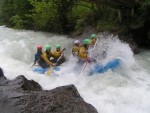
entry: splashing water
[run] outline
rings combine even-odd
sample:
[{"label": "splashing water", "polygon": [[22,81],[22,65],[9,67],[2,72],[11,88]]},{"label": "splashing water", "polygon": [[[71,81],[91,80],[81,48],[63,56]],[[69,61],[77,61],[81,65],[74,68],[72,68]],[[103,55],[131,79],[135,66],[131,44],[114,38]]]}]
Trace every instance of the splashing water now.
[{"label": "splashing water", "polygon": [[[17,76],[22,74],[28,79],[32,79],[39,83],[43,88],[48,90],[63,85],[74,84],[85,101],[93,105],[97,109],[99,113],[150,113],[150,75],[149,77],[150,71],[150,66],[149,68],[150,62],[150,51],[143,50],[139,55],[133,55],[133,54],[128,44],[121,42],[118,38],[111,35],[99,35],[100,39],[93,52],[92,57],[96,57],[97,62],[102,63],[106,62],[110,59],[117,57],[121,59],[122,63],[122,68],[118,70],[113,72],[109,70],[105,73],[101,74],[97,74],[93,76],[79,75],[75,73],[72,69],[76,66],[76,59],[70,58],[68,62],[62,65],[59,77],[53,76],[48,76],[32,72],[31,62],[33,62],[33,56],[36,51],[36,46],[41,45],[43,46],[47,44],[51,44],[54,51],[55,45],[59,42],[63,47],[67,48],[68,56],[71,52],[71,48],[74,40],[66,38],[66,36],[52,34],[40,32],[26,31],[20,31],[11,29],[1,26],[0,31],[1,36],[0,37],[0,67],[2,67],[7,78],[9,79],[13,79]],[[103,60],[102,56],[103,51],[106,51],[106,58]]]}]

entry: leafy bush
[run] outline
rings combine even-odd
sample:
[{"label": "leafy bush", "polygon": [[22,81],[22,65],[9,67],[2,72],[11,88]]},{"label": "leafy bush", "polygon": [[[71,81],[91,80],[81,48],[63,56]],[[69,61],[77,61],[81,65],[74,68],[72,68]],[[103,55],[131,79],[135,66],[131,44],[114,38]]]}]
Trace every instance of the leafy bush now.
[{"label": "leafy bush", "polygon": [[24,22],[21,17],[22,16],[16,15],[14,16],[12,16],[10,20],[11,22],[14,26],[14,28],[19,29],[23,29],[24,27]]},{"label": "leafy bush", "polygon": [[[95,26],[97,29],[102,30],[114,30],[119,29],[118,26],[119,24],[117,10],[101,4],[94,4],[90,2],[86,2],[81,0],[1,0],[0,3],[0,21],[19,29],[26,28],[41,30],[44,30],[52,32],[64,33],[68,33],[74,30],[80,30],[90,25]],[[126,25],[132,28],[137,28],[142,26],[145,21],[150,21],[150,0],[146,0],[142,3],[138,4],[140,6],[137,6],[134,17],[127,23],[124,23],[125,27]]]}]

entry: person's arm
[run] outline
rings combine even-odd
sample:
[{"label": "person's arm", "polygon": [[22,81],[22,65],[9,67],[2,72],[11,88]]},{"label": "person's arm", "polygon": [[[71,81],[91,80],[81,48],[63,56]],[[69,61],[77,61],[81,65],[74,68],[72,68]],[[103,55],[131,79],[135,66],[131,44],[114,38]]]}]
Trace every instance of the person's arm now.
[{"label": "person's arm", "polygon": [[37,59],[37,53],[35,53],[34,58],[34,63],[36,63]]},{"label": "person's arm", "polygon": [[47,58],[47,54],[45,52],[44,54],[43,52],[42,57],[48,65],[52,65],[53,63]]},{"label": "person's arm", "polygon": [[37,60],[37,53],[35,53],[34,58],[34,62],[32,66],[34,66],[36,64]]}]

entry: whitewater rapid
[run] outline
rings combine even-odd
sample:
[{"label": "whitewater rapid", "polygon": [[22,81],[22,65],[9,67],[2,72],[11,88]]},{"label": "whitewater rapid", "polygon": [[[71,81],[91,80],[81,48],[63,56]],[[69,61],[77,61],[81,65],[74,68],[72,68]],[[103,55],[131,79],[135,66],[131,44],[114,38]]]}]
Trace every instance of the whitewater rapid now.
[{"label": "whitewater rapid", "polygon": [[[128,44],[122,42],[116,37],[112,35],[105,35],[105,34],[98,36],[102,38],[105,37],[105,40],[100,40],[94,52],[93,57],[96,57],[94,55],[99,54],[103,52],[103,50],[107,50],[107,59],[111,59],[113,57],[118,57],[121,59],[122,63],[121,67],[117,70],[113,71],[109,70],[103,74],[99,74],[92,76],[86,76],[86,73],[81,75],[77,75],[76,72],[71,70],[74,65],[74,60],[70,59],[68,63],[63,65],[61,71],[59,72],[60,76],[59,77],[55,76],[47,76],[40,74],[32,72],[32,65],[34,57],[33,56],[36,51],[36,46],[39,45],[45,46],[44,45],[48,44],[52,45],[52,49],[54,50],[57,43],[63,46],[61,47],[67,49],[67,53],[64,54],[69,58],[71,52],[71,48],[73,44],[73,39],[66,38],[67,36],[52,34],[53,33],[36,32],[32,31],[18,30],[10,29],[4,26],[0,26],[0,66],[3,70],[5,75],[8,79],[13,79],[19,75],[24,75],[28,79],[33,79],[41,85],[43,89],[48,90],[61,86],[70,84],[74,84],[85,101],[91,104],[96,108],[99,113],[150,113],[150,69],[149,65],[150,65],[150,50],[141,50],[141,53],[137,55],[133,55],[133,54]],[[98,57],[98,63],[106,62],[101,60],[101,57]]]}]

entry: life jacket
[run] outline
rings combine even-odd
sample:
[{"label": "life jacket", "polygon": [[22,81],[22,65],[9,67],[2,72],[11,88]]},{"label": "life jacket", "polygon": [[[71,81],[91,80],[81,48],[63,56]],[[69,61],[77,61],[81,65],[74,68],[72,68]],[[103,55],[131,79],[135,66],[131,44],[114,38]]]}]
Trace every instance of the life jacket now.
[{"label": "life jacket", "polygon": [[96,38],[92,38],[94,39],[91,39],[91,45],[95,45],[96,41]]},{"label": "life jacket", "polygon": [[41,56],[38,62],[40,66],[40,64],[48,63],[46,64],[51,65],[53,64],[50,60],[50,59],[53,55],[50,53],[44,52]]},{"label": "life jacket", "polygon": [[72,53],[74,56],[78,56],[80,47],[78,46],[74,46],[72,49]]},{"label": "life jacket", "polygon": [[40,58],[42,54],[42,51],[38,51],[40,52],[35,53],[34,58],[34,62],[37,62]]},{"label": "life jacket", "polygon": [[79,51],[79,55],[78,55],[80,59],[86,60],[85,59],[87,58],[88,52],[87,53],[88,50],[83,46],[81,47],[80,47]]},{"label": "life jacket", "polygon": [[61,55],[62,51],[59,51],[59,52],[55,50],[55,51],[52,52],[53,57],[55,58],[59,58]]}]

